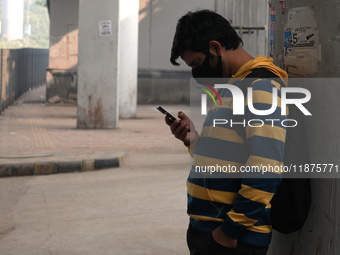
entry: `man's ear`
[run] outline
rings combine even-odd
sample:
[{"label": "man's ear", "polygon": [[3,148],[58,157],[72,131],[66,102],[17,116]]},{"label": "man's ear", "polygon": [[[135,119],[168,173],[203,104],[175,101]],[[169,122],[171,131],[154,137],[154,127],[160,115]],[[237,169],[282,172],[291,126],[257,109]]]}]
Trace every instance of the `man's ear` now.
[{"label": "man's ear", "polygon": [[209,49],[211,53],[215,53],[218,57],[221,56],[222,52],[222,48],[221,44],[217,41],[212,40],[212,41],[209,42]]}]

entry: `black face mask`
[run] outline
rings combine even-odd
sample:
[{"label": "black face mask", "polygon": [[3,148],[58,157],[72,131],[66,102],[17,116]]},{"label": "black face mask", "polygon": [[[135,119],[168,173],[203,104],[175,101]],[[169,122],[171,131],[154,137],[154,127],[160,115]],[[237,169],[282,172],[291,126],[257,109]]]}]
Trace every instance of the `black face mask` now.
[{"label": "black face mask", "polygon": [[200,66],[193,69],[192,70],[192,76],[195,78],[221,78],[223,77],[223,73],[222,66],[221,56],[218,57],[218,62],[215,68],[213,69],[210,64],[209,62],[209,58],[207,55],[204,61]]}]

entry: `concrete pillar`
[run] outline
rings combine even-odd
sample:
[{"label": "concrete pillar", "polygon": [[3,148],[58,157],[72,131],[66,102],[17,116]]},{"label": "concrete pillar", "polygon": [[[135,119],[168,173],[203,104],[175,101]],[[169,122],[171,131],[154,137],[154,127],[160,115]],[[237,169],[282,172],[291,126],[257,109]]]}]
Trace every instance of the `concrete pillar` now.
[{"label": "concrete pillar", "polygon": [[137,103],[137,84],[138,62],[138,29],[139,25],[138,21],[139,11],[139,0],[119,0],[119,14],[120,18],[119,29],[119,41],[120,45],[119,56],[118,82],[119,86],[119,114],[120,118],[130,118],[135,116]]},{"label": "concrete pillar", "polygon": [[99,1],[87,0],[83,0],[79,2],[79,38],[78,85],[78,103],[77,128],[102,129],[115,129],[118,125],[118,73],[119,45],[118,41],[119,35],[119,0],[103,0]]},{"label": "concrete pillar", "polygon": [[[271,1],[276,11],[275,41],[273,55],[276,63],[289,71],[290,75],[294,77],[325,77],[329,78],[340,77],[340,34],[339,30],[340,18],[340,2],[332,0],[287,0],[285,1]],[[339,254],[340,250],[339,234],[340,220],[339,207],[340,179],[312,179],[312,206],[307,220],[304,227],[298,232],[288,235],[274,233],[269,255],[302,255],[306,254],[327,255]],[[340,135],[339,102],[340,87],[335,84],[330,85],[326,78],[322,78],[317,86],[304,85],[311,92],[312,98],[308,107],[312,111],[313,117],[306,117],[307,131],[309,142],[309,150],[311,158],[311,163],[339,164],[339,157],[340,153],[339,140]],[[295,47],[294,51],[287,51],[283,42],[291,36],[291,42],[296,43],[305,40],[307,47]],[[281,10],[280,2],[285,6]],[[309,31],[306,35],[303,31]]]}]

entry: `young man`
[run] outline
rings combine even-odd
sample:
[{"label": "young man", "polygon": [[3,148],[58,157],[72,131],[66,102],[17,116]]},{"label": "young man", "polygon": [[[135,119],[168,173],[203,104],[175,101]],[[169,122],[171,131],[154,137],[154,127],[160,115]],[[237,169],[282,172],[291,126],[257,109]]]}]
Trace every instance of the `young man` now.
[{"label": "young man", "polygon": [[[188,213],[190,217],[190,223],[187,234],[187,242],[191,254],[266,254],[271,240],[270,202],[282,178],[279,173],[268,172],[264,174],[252,173],[244,173],[238,178],[208,178],[207,174],[200,177],[189,175],[187,182],[188,204]],[[260,170],[265,166],[278,166],[282,165],[286,129],[278,124],[286,117],[281,115],[280,104],[280,84],[270,79],[255,79],[251,84],[253,91],[253,104],[256,109],[266,110],[270,108],[272,104],[273,88],[278,88],[277,98],[279,107],[271,114],[266,116],[256,116],[250,112],[245,101],[244,128],[244,137],[235,126],[220,126],[213,127],[212,119],[233,119],[232,96],[229,90],[224,89],[218,93],[222,99],[222,105],[212,106],[209,111],[201,133],[199,135],[190,119],[183,113],[179,111],[178,116],[181,121],[176,120],[172,123],[166,116],[165,120],[175,137],[181,140],[188,147],[193,160],[192,170],[197,166],[234,166],[238,169],[243,166],[248,166]],[[176,59],[180,57],[192,68],[192,74],[194,78],[219,78],[223,77],[228,78],[262,77],[261,73],[270,74],[283,79],[287,77],[287,73],[273,64],[273,59],[261,56],[254,58],[242,49],[242,41],[226,19],[208,9],[195,12],[189,12],[179,20],[173,42],[170,60],[172,64],[177,65]],[[254,119],[258,120],[247,126],[248,121]],[[266,119],[276,119],[276,123],[266,121]],[[261,126],[260,121],[266,123]]]}]

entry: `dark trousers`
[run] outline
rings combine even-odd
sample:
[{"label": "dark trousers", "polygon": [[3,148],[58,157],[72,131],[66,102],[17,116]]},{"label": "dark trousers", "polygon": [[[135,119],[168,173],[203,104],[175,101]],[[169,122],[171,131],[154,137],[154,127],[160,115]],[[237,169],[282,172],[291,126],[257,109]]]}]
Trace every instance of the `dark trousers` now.
[{"label": "dark trousers", "polygon": [[212,232],[202,232],[196,229],[190,224],[187,233],[187,241],[188,247],[190,251],[190,255],[264,255],[267,253],[269,246],[261,247],[255,246],[239,242],[238,243],[236,248],[230,248],[223,246],[215,241],[212,236]]}]

